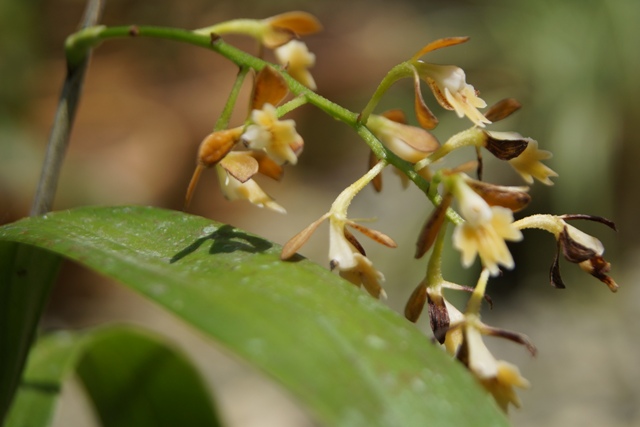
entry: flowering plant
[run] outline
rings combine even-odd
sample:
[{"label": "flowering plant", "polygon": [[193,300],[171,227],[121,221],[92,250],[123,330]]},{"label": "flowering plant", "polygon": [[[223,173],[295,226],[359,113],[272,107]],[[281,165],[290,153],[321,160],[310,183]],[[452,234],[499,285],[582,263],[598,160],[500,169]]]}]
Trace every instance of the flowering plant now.
[{"label": "flowering plant", "polygon": [[[5,415],[14,396],[57,263],[38,252],[25,256],[21,245],[29,245],[78,260],[139,290],[294,389],[324,422],[349,426],[348,403],[332,400],[327,390],[344,395],[320,375],[306,383],[307,354],[276,358],[297,344],[323,357],[314,359],[334,368],[352,362],[366,386],[373,376],[374,394],[381,393],[386,412],[380,416],[362,410],[355,415],[385,425],[404,424],[408,416],[395,408],[397,403],[413,403],[439,389],[428,372],[416,368],[428,352],[466,370],[477,389],[467,410],[439,415],[454,425],[458,417],[477,410],[477,402],[494,410],[488,394],[502,411],[521,404],[515,389],[530,386],[514,364],[496,359],[482,340],[486,336],[499,336],[523,345],[534,355],[537,350],[525,335],[484,324],[479,317],[490,279],[516,267],[509,245],[524,240],[523,229],[538,228],[553,234],[558,249],[549,272],[551,285],[564,289],[559,266],[559,253],[616,292],[618,285],[610,276],[602,242],[568,223],[583,218],[615,228],[613,222],[596,216],[536,214],[515,219],[531,200],[526,186],[503,186],[483,181],[482,149],[510,165],[526,183],[552,185],[557,173],[543,163],[552,153],[540,149],[537,141],[514,132],[491,131],[492,123],[506,118],[521,107],[514,99],[501,100],[483,112],[487,104],[459,66],[423,62],[426,53],[468,42],[467,36],[435,40],[389,71],[362,110],[354,113],[321,96],[311,72],[317,58],[300,39],[323,29],[317,18],[305,12],[290,12],[264,19],[236,19],[192,31],[142,26],[89,26],[68,37],[66,47],[69,73],[63,101],[77,95],[91,49],[109,39],[145,37],[170,39],[206,48],[221,55],[239,68],[224,109],[209,135],[204,136],[197,152],[196,168],[185,193],[187,207],[202,174],[214,168],[224,197],[283,213],[287,211],[258,184],[262,177],[281,180],[286,168],[297,166],[304,147],[304,132],[287,114],[307,103],[353,128],[370,150],[369,171],[341,192],[326,212],[280,247],[227,226],[187,216],[153,212],[153,221],[125,227],[126,232],[107,234],[93,228],[89,237],[75,241],[74,233],[61,231],[74,220],[89,224],[104,211],[73,211],[69,220],[62,214],[48,214],[57,179],[45,171],[32,213],[36,218],[2,228],[7,274],[5,305],[23,304],[3,321],[22,325],[24,333],[4,336],[2,344],[20,349],[10,355],[0,396],[0,417]],[[382,171],[390,165],[407,185],[414,183],[434,206],[421,230],[416,230],[416,259],[430,253],[423,278],[406,302],[403,322],[386,313],[375,329],[341,336],[340,320],[351,307],[371,307],[372,301],[385,298],[385,274],[377,268],[352,229],[391,249],[403,244],[347,215],[351,202],[369,183],[380,192]],[[60,339],[36,345],[34,361],[51,346],[60,351],[60,359],[76,361],[88,389],[100,386],[85,368],[95,345],[121,345],[129,340],[155,348],[164,348],[157,340],[118,330],[116,339],[107,333],[66,346]],[[441,266],[449,228],[453,229],[451,246],[460,252],[462,267],[469,268],[478,260],[482,268],[475,288],[445,280]],[[398,110],[375,112],[380,100],[394,83],[403,78],[413,79],[415,126]],[[336,359],[313,340],[297,342],[264,325],[279,316],[281,327],[293,323],[287,315],[295,315],[301,326],[316,328],[331,337],[339,355]],[[303,263],[298,253],[326,219],[329,225],[328,267],[338,275]],[[423,97],[422,82],[427,84],[439,105],[472,126],[449,137],[437,134],[438,119]],[[406,345],[412,364],[383,367],[383,358],[366,359],[346,336],[362,338],[367,346],[398,358]],[[239,101],[241,86],[250,75],[252,89],[245,122],[231,128],[231,113]],[[224,42],[228,33],[252,37],[259,45],[255,56]],[[444,164],[450,153],[470,145],[478,155],[471,163]],[[71,123],[56,118],[51,147],[65,143]],[[459,308],[445,297],[445,288],[471,293],[465,309]],[[129,214],[146,216],[139,208],[109,210],[109,217],[121,227]],[[410,322],[418,322],[426,305],[432,339],[418,334]],[[209,240],[214,241],[208,255],[217,255],[211,267],[209,258],[184,261]],[[194,242],[190,234],[161,234],[182,220],[192,235],[201,230]],[[27,275],[40,289],[27,299],[21,285]],[[385,322],[398,323],[398,330],[414,339],[403,341],[386,329]],[[326,305],[303,301],[305,293],[321,295],[327,292]],[[190,300],[187,308],[165,295],[165,287]],[[322,389],[330,410],[304,388]],[[148,238],[161,233],[153,249],[136,241],[136,237]],[[82,254],[97,248],[105,251],[96,259]],[[47,277],[32,279],[32,263]],[[188,364],[172,352],[171,361],[183,368]],[[238,327],[221,327],[221,320],[239,321]],[[493,412],[486,424],[505,421]],[[342,294],[344,310],[331,309]],[[99,407],[103,421],[110,416],[106,405]],[[283,295],[295,302],[278,305]],[[67,371],[61,369],[55,381],[61,381]],[[273,63],[263,59],[272,49]],[[204,403],[200,410],[210,416],[210,409]],[[292,277],[288,282],[278,275],[284,272]],[[29,396],[18,393],[20,405]],[[404,375],[414,378],[408,382],[397,379]],[[186,388],[201,390],[199,383]],[[193,384],[198,376],[189,371]],[[397,397],[407,391],[413,397]],[[134,277],[139,267],[142,279]],[[261,295],[259,303],[250,296]],[[276,350],[265,348],[280,343]],[[55,231],[46,227],[55,222]],[[458,404],[465,399],[452,397]]]}]

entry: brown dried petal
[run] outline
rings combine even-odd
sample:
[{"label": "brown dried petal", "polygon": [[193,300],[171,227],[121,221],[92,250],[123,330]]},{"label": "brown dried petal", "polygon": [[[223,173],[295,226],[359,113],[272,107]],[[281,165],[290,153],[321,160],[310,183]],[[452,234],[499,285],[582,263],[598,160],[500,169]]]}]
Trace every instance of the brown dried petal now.
[{"label": "brown dried petal", "polygon": [[427,287],[425,283],[421,282],[414,290],[406,303],[404,313],[406,318],[410,321],[415,323],[419,318],[421,314],[425,304],[427,300]]},{"label": "brown dried petal", "polygon": [[379,243],[391,248],[396,248],[397,244],[392,238],[381,232],[367,227],[352,221],[348,221],[347,224],[353,228],[357,230],[366,236]]},{"label": "brown dried petal", "polygon": [[415,92],[414,107],[415,111],[418,122],[424,129],[430,130],[435,128],[438,124],[438,119],[431,111],[427,106],[424,100],[422,95],[420,82],[420,78],[417,72],[418,71],[414,71],[414,94]]},{"label": "brown dried petal", "polygon": [[358,252],[364,256],[366,256],[365,250],[358,240],[356,238],[348,229],[344,228],[343,230],[345,238],[351,243]]},{"label": "brown dried petal", "polygon": [[577,242],[570,237],[566,225],[559,236],[559,240],[564,257],[569,261],[575,263],[580,263],[590,259],[598,255],[595,251]]},{"label": "brown dried petal", "polygon": [[489,108],[487,112],[485,113],[485,117],[492,122],[496,122],[504,119],[512,114],[521,108],[521,104],[513,98],[507,98],[498,102]]},{"label": "brown dried petal", "polygon": [[244,152],[233,152],[228,155],[220,162],[220,166],[236,179],[243,183],[247,181],[259,171],[259,162],[248,153]]},{"label": "brown dried petal", "polygon": [[258,74],[256,77],[253,91],[251,107],[252,110],[261,109],[266,103],[276,106],[288,95],[288,87],[282,76],[271,66],[265,66]]},{"label": "brown dried petal", "polygon": [[619,286],[611,277],[606,274],[610,271],[610,265],[601,255],[597,255],[587,261],[580,263],[581,268],[607,285],[612,292],[616,292]]},{"label": "brown dried petal", "polygon": [[[383,174],[379,173],[372,179],[371,183],[374,188],[375,192],[381,192],[383,186],[382,175]],[[369,169],[373,168],[378,162],[379,161],[378,159],[373,152],[374,151],[370,151],[369,156],[369,164],[368,162]]]},{"label": "brown dried petal", "polygon": [[615,231],[617,231],[617,228],[614,222],[608,219],[603,217],[583,214],[567,214],[559,217],[564,220],[574,220],[581,219],[588,220],[601,223],[609,227]]},{"label": "brown dried petal", "polygon": [[434,334],[434,336],[440,344],[444,343],[446,336],[446,331],[449,329],[450,321],[447,309],[443,299],[441,295],[429,295],[427,292],[427,299],[430,322],[430,326]]},{"label": "brown dried petal", "polygon": [[235,128],[211,133],[201,142],[198,155],[198,162],[206,167],[210,167],[216,164],[227,155],[238,141],[242,133],[242,128]]},{"label": "brown dried petal", "polygon": [[450,205],[453,197],[449,192],[444,197],[440,204],[436,207],[428,219],[420,232],[416,246],[415,258],[418,259],[422,257],[430,248],[433,244],[439,232],[446,217],[446,211]]},{"label": "brown dried petal", "polygon": [[491,206],[500,206],[505,207],[515,212],[522,210],[530,203],[531,197],[526,191],[528,187],[521,187],[517,188],[493,185],[479,181],[471,180],[466,180],[467,184],[487,202]]},{"label": "brown dried petal", "polygon": [[489,133],[485,132],[486,137],[485,148],[489,151],[496,157],[501,160],[510,160],[519,156],[527,147],[529,142],[527,138],[508,140],[504,140],[493,138]]},{"label": "brown dried petal", "polygon": [[475,149],[476,149],[477,165],[476,173],[478,181],[482,181],[483,177],[483,160],[481,151],[480,147],[476,146]]},{"label": "brown dried petal", "polygon": [[560,271],[559,260],[560,248],[560,244],[558,241],[558,246],[555,255],[554,260],[550,269],[550,284],[554,287],[560,289],[565,289],[566,287],[561,277]]},{"label": "brown dried petal", "polygon": [[492,327],[484,325],[481,332],[487,335],[504,338],[517,343],[525,346],[532,356],[535,356],[537,353],[537,349],[526,335],[516,332]]},{"label": "brown dried petal", "polygon": [[284,260],[291,258],[298,250],[301,247],[308,241],[310,237],[313,233],[323,221],[328,217],[327,213],[312,223],[300,232],[293,237],[283,246],[280,257],[283,261]]},{"label": "brown dried petal", "polygon": [[466,37],[452,37],[439,39],[429,43],[417,52],[412,58],[414,61],[425,55],[427,53],[438,49],[455,45],[463,43],[469,40],[469,37],[465,36]]}]

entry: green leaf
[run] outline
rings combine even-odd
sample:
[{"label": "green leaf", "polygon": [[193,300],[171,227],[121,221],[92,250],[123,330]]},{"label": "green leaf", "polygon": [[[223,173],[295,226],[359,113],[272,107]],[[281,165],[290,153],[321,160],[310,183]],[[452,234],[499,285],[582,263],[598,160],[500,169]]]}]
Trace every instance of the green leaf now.
[{"label": "green leaf", "polygon": [[38,321],[43,310],[53,281],[57,274],[61,258],[57,255],[34,246],[20,245],[12,242],[0,241],[0,425],[9,407],[13,395],[18,385],[27,355],[35,334]]},{"label": "green leaf", "polygon": [[493,401],[461,365],[451,359],[401,316],[320,266],[300,258],[288,263],[279,260],[279,246],[229,226],[179,212],[140,207],[101,208],[76,209],[23,220],[0,228],[0,239],[33,245],[51,250],[119,281],[151,299],[226,347],[279,382],[325,426],[422,426],[507,425],[506,420]]},{"label": "green leaf", "polygon": [[213,409],[211,399],[198,373],[187,359],[160,340],[144,332],[128,327],[116,326],[83,333],[62,332],[49,335],[39,340],[30,355],[28,364],[14,404],[11,409],[5,427],[37,427],[50,425],[65,380],[76,370],[94,405],[103,427],[130,426],[202,426],[215,427],[220,425]]}]

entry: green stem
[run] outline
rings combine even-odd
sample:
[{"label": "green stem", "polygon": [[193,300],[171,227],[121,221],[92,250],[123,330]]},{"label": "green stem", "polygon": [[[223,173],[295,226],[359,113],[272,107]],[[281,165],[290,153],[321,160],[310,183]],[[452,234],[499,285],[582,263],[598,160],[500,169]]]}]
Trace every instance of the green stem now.
[{"label": "green stem", "polygon": [[433,247],[432,253],[427,268],[426,281],[428,286],[433,287],[441,286],[443,282],[442,269],[441,267],[442,263],[442,255],[447,227],[445,222],[439,232]]},{"label": "green stem", "polygon": [[[103,26],[84,29],[70,36],[65,44],[68,62],[73,63],[86,56],[86,49],[97,45],[102,41],[118,38],[145,37],[172,40],[198,46],[218,53],[240,67],[247,67],[259,71],[265,66],[270,65],[280,72],[293,95],[303,98],[309,103],[315,106],[332,117],[352,127],[365,142],[379,159],[387,162],[398,168],[412,180],[421,190],[428,194],[429,183],[413,170],[413,165],[401,159],[385,147],[359,119],[359,115],[333,102],[310,90],[273,64],[253,56],[224,42],[221,38],[213,34],[204,34],[181,29],[147,26],[130,26],[108,27]],[[412,75],[411,63],[404,63],[395,67],[386,77],[376,93],[381,93],[398,79],[404,77]],[[447,212],[448,219],[457,225],[463,220],[450,208]],[[428,197],[435,204],[440,204],[441,196],[437,195]]]},{"label": "green stem", "polygon": [[277,108],[277,117],[281,117],[301,106],[308,103],[307,97],[303,95],[300,95],[291,100]]},{"label": "green stem", "polygon": [[[79,100],[89,59],[90,46],[85,48],[81,58],[75,63],[68,62],[67,72],[57,108],[50,135],[38,185],[30,213],[31,216],[41,215],[51,210],[57,187],[60,174]],[[104,6],[104,2],[100,0],[91,0],[87,4],[81,25],[86,28],[95,25],[100,19]]]},{"label": "green stem", "polygon": [[223,130],[227,128],[229,124],[242,84],[250,68],[246,67],[240,67],[233,86],[228,98],[227,102],[221,114],[214,127],[214,132]]},{"label": "green stem", "polygon": [[396,81],[413,75],[414,69],[410,62],[404,62],[397,65],[388,72],[377,88],[375,92],[361,113],[359,119],[362,124],[366,124],[369,117],[381,99],[384,94]]}]

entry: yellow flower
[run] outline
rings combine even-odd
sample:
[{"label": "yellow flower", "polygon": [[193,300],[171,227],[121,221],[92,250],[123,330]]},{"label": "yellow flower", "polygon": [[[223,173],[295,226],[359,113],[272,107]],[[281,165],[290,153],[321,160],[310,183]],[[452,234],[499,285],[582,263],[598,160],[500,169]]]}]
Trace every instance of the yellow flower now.
[{"label": "yellow flower", "polygon": [[281,213],[286,213],[285,209],[274,201],[270,196],[268,196],[254,180],[250,178],[243,182],[237,179],[230,174],[221,166],[217,164],[216,169],[221,187],[223,193],[228,200],[246,200],[259,207],[265,207],[271,210]]},{"label": "yellow flower", "polygon": [[303,147],[303,139],[295,129],[295,123],[292,119],[286,120],[279,120],[277,116],[276,109],[273,105],[266,103],[261,109],[253,110],[251,114],[251,123],[247,128],[241,137],[245,144],[250,148],[256,150],[264,150],[273,161],[280,165],[288,162],[295,165]]},{"label": "yellow flower", "polygon": [[[431,51],[466,42],[469,37],[450,37],[436,40],[426,45],[412,57],[411,61],[418,76],[427,82],[437,100],[443,108],[455,111],[459,117],[467,116],[475,125],[482,127],[491,122],[477,109],[486,107],[486,102],[480,98],[472,85],[466,83],[466,77],[464,72],[461,68],[451,65],[439,65],[422,62],[419,58]],[[421,112],[419,115],[431,115],[428,109],[419,96],[416,96],[416,105]],[[420,90],[418,81],[415,85],[416,94]],[[431,125],[435,126],[437,119]],[[432,121],[430,118],[427,122]]]},{"label": "yellow flower", "polygon": [[[526,148],[520,155],[508,161],[511,165],[522,177],[527,183],[533,183],[534,178],[547,185],[554,185],[550,178],[558,176],[557,173],[542,163],[540,160],[545,160],[553,157],[551,152],[544,150],[539,150],[537,141],[530,139]],[[492,134],[496,134],[494,131]]]},{"label": "yellow flower", "polygon": [[347,218],[346,212],[353,197],[387,166],[385,162],[379,162],[362,177],[347,188],[338,196],[332,205],[331,210],[322,216],[293,237],[284,245],[281,254],[281,259],[286,260],[293,256],[301,246],[305,244],[313,233],[324,220],[329,219],[329,258],[331,270],[337,269],[341,276],[357,286],[362,286],[373,296],[377,298],[386,296],[380,284],[384,281],[384,276],[374,268],[371,262],[367,257],[363,247],[352,233],[348,230],[347,226],[357,230],[371,239],[388,247],[394,248],[398,245],[387,235],[359,224]]},{"label": "yellow flower", "polygon": [[316,83],[308,69],[314,66],[315,62],[315,55],[309,51],[305,43],[297,40],[293,40],[275,49],[274,53],[279,62],[286,67],[287,71],[292,77],[305,86],[313,90],[317,89]]},{"label": "yellow flower", "polygon": [[474,124],[480,127],[485,127],[485,124],[492,123],[477,109],[486,107],[487,103],[477,95],[476,91],[472,85],[466,83],[466,76],[464,71],[460,67],[449,65],[439,65],[421,62],[417,62],[416,65],[419,75],[428,83],[436,99],[443,108],[450,110],[454,110],[459,117],[467,116]]},{"label": "yellow flower", "polygon": [[503,360],[496,360],[484,343],[481,332],[483,325],[473,316],[467,315],[463,328],[463,361],[478,380],[493,396],[502,409],[506,412],[510,403],[519,408],[521,403],[514,388],[529,388],[530,384],[520,373],[516,366]]},{"label": "yellow flower", "polygon": [[461,361],[479,381],[493,396],[501,408],[506,412],[510,403],[519,408],[520,401],[513,387],[524,388],[529,388],[529,382],[521,376],[517,366],[501,360],[496,360],[484,343],[482,335],[489,335],[507,339],[525,346],[532,355],[536,355],[536,349],[526,336],[518,333],[488,326],[481,322],[479,313],[481,308],[481,304],[484,297],[489,276],[489,270],[483,270],[470,298],[461,322],[452,325],[447,334],[457,331],[461,331],[461,341],[456,353],[457,359]]},{"label": "yellow flower", "polygon": [[456,226],[453,235],[453,243],[455,248],[462,252],[462,266],[469,267],[475,259],[476,255],[480,256],[483,266],[489,270],[492,275],[497,275],[500,271],[498,266],[501,265],[509,269],[514,268],[514,261],[504,240],[517,241],[522,240],[522,234],[520,230],[513,226],[513,214],[510,209],[499,206],[491,206],[465,182],[463,175],[458,174],[450,177],[447,182],[451,191],[458,201],[460,213],[466,221]]}]

